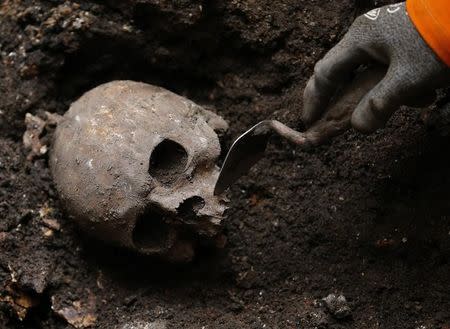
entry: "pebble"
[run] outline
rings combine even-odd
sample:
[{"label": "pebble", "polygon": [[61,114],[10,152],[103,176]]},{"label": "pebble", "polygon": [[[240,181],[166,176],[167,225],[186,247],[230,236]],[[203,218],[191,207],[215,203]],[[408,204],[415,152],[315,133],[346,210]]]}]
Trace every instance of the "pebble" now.
[{"label": "pebble", "polygon": [[143,321],[137,320],[139,321],[135,321],[124,324],[121,328],[122,329],[166,329],[167,327],[167,322],[162,320],[158,320],[153,322],[149,322]]},{"label": "pebble", "polygon": [[341,295],[329,294],[328,296],[322,299],[324,302],[327,309],[332,315],[333,316],[338,319],[343,319],[350,316],[351,314],[351,309],[348,304],[346,299],[345,296]]},{"label": "pebble", "polygon": [[315,328],[324,328],[328,327],[328,317],[324,312],[324,311],[319,309],[318,311],[308,313],[307,320],[307,324],[310,325]]}]

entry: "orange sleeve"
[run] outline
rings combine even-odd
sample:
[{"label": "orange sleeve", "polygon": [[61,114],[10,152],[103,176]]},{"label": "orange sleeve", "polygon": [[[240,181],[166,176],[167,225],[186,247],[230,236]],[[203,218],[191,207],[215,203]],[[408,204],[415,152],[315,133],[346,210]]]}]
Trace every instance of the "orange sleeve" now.
[{"label": "orange sleeve", "polygon": [[427,43],[435,52],[440,59],[450,67],[450,0],[407,0],[406,5],[408,13],[415,26],[423,38]]}]

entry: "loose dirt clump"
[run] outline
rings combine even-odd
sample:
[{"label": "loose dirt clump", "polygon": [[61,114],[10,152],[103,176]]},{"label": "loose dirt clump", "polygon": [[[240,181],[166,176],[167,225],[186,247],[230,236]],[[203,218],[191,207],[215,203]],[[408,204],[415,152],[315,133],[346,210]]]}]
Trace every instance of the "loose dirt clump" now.
[{"label": "loose dirt clump", "polygon": [[[0,328],[65,328],[74,327],[123,328],[440,328],[450,327],[450,265],[449,140],[423,124],[417,111],[402,108],[385,129],[367,138],[351,131],[318,148],[303,152],[276,139],[265,158],[230,191],[231,206],[224,224],[228,242],[224,250],[204,249],[190,265],[169,265],[86,238],[62,212],[49,172],[46,152],[30,157],[22,142],[26,112],[45,118],[45,112],[63,114],[84,92],[104,82],[119,79],[141,81],[169,89],[215,111],[230,123],[230,132],[221,141],[226,149],[232,138],[262,119],[273,118],[298,128],[303,89],[316,61],[341,38],[355,17],[365,10],[395,1],[327,1],[307,0],[199,1],[137,0],[112,1],[4,0],[0,5]],[[352,315],[341,318],[332,315],[321,299],[331,294],[344,296]]]}]

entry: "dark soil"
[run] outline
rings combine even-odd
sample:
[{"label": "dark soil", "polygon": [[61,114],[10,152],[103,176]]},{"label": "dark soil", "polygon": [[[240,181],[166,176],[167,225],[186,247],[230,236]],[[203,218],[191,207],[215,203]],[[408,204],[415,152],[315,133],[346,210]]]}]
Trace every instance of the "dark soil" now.
[{"label": "dark soil", "polygon": [[[257,121],[274,117],[295,127],[299,125],[303,88],[316,62],[341,37],[357,14],[389,1],[249,0],[219,1],[122,0],[65,2],[56,0],[4,0],[0,2],[0,301],[0,328],[69,328],[61,309],[74,307],[91,314],[86,323],[101,328],[172,328],[450,328],[450,141],[424,125],[417,111],[405,108],[395,115],[386,129],[367,137],[350,131],[318,149],[303,152],[275,139],[265,160],[230,190],[231,207],[224,228],[229,241],[224,250],[204,250],[192,264],[180,266],[168,265],[84,238],[60,210],[45,157],[29,161],[22,143],[25,113],[64,112],[80,94],[101,83],[116,79],[133,79],[163,86],[214,110],[229,121],[231,129],[226,143]],[[332,293],[345,295],[352,314],[342,319],[332,316],[321,300]],[[20,321],[16,313],[21,304],[29,311]]]}]

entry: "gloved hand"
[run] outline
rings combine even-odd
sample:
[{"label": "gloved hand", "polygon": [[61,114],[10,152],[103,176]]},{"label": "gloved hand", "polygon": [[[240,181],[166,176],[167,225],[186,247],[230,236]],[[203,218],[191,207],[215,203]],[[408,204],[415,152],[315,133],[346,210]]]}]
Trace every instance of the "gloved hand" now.
[{"label": "gloved hand", "polygon": [[390,116],[402,105],[417,107],[426,106],[434,101],[436,89],[449,85],[450,79],[450,69],[437,57],[433,51],[425,42],[417,31],[406,12],[405,3],[400,3],[375,9],[357,18],[341,41],[324,56],[315,66],[314,74],[310,79],[304,91],[304,107],[302,118],[306,125],[310,125],[323,116],[325,111],[337,88],[347,81],[352,73],[362,64],[375,61],[389,66],[386,75],[377,85],[366,94],[354,110],[351,117],[351,123],[354,128],[365,133],[370,133],[385,125]]}]

